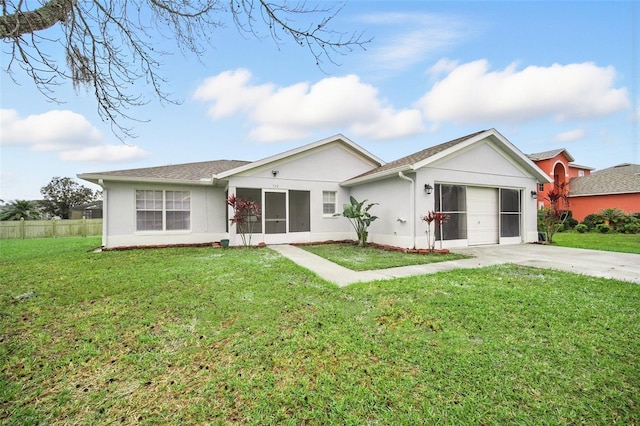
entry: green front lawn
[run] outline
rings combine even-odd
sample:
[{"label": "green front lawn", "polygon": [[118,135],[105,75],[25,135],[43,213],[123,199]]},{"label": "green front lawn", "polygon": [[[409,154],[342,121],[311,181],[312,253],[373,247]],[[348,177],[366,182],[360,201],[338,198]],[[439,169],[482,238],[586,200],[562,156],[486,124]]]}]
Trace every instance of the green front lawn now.
[{"label": "green front lawn", "polygon": [[640,254],[640,234],[602,233],[597,232],[581,233],[573,231],[556,233],[553,238],[554,244],[566,247],[590,249],[608,251],[632,253]]},{"label": "green front lawn", "polygon": [[[503,266],[336,287],[268,249],[185,248],[93,253],[99,238],[0,241],[0,419],[3,424],[359,424],[636,424],[640,414],[640,285],[525,267]],[[34,292],[21,301],[15,296]]]},{"label": "green front lawn", "polygon": [[436,254],[438,253],[425,254],[405,253],[397,251],[388,251],[371,246],[361,247],[354,243],[337,243],[335,244],[323,244],[304,246],[298,246],[302,249],[306,250],[352,270],[359,271],[382,269],[404,266],[434,263],[459,259],[469,258],[469,256],[451,253],[445,254]]}]

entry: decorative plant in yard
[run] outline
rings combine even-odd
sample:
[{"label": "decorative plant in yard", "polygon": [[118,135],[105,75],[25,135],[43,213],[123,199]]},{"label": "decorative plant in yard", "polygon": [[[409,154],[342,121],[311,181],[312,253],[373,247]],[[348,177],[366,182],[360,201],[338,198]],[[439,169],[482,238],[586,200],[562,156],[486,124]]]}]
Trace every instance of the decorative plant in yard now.
[{"label": "decorative plant in yard", "polygon": [[[449,215],[439,212],[429,211],[426,216],[421,217],[423,221],[427,222],[427,228],[426,232],[427,238],[427,244],[430,254],[435,248],[435,231],[440,225],[444,223],[449,219]],[[432,234],[431,230],[431,224],[434,223],[434,230]]]},{"label": "decorative plant in yard", "polygon": [[233,208],[233,215],[230,219],[231,223],[236,225],[237,231],[241,236],[243,244],[246,248],[251,245],[251,238],[256,222],[261,221],[261,208],[258,202],[243,198],[236,197],[236,194],[231,194],[226,201],[227,205]]},{"label": "decorative plant in yard", "polygon": [[605,220],[611,230],[614,231],[618,230],[619,225],[623,224],[623,222],[625,215],[623,211],[617,208],[605,208],[607,209],[602,209],[600,213]]},{"label": "decorative plant in yard", "polygon": [[569,207],[568,190],[566,183],[561,183],[556,185],[554,189],[547,194],[547,199],[550,203],[550,207],[546,207],[539,212],[539,223],[542,228],[542,231],[546,232],[548,243],[553,243],[553,237],[555,233],[562,229],[566,220],[569,217],[568,212]]},{"label": "decorative plant in yard", "polygon": [[348,218],[350,222],[355,229],[360,247],[365,247],[368,236],[368,228],[378,217],[370,214],[369,210],[378,203],[370,203],[365,206],[366,200],[359,202],[351,195],[349,204],[344,204],[342,216]]}]

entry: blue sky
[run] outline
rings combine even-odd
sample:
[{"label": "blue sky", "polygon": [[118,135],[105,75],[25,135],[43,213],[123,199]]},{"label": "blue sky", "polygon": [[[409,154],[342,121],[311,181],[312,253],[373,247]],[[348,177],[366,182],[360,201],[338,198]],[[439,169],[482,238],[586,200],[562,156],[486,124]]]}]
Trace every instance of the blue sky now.
[{"label": "blue sky", "polygon": [[[640,2],[627,1],[497,2],[349,1],[334,22],[336,30],[361,31],[374,40],[365,49],[334,57],[341,66],[326,65],[320,70],[309,52],[289,41],[278,47],[265,31],[260,39],[241,33],[231,24],[213,33],[213,45],[200,60],[177,53],[164,59],[161,74],[170,81],[166,88],[181,105],[160,103],[146,86],[139,88],[151,103],[129,113],[146,122],[130,122],[138,138],[121,142],[99,118],[91,95],[67,85],[57,86],[55,96],[66,103],[49,103],[22,75],[14,74],[15,82],[3,71],[0,81],[1,200],[40,199],[40,191],[54,176],[71,177],[84,173],[222,159],[256,160],[342,132],[385,162],[482,129],[495,128],[526,154],[565,147],[579,164],[601,169],[625,162],[640,163]],[[8,57],[3,45],[2,68],[6,68]]]}]

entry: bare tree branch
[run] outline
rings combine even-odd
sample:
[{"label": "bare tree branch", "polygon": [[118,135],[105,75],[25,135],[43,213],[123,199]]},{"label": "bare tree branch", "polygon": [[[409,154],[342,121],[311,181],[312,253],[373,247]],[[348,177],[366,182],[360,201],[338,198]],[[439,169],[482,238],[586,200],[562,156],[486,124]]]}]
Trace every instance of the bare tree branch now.
[{"label": "bare tree branch", "polygon": [[[159,73],[162,63],[158,59],[170,53],[156,49],[157,38],[162,37],[173,40],[182,52],[200,57],[211,43],[211,34],[223,24],[225,15],[230,15],[237,28],[259,38],[267,35],[280,47],[286,38],[308,49],[319,67],[326,62],[337,64],[335,57],[351,52],[354,47],[363,48],[371,39],[364,39],[362,34],[340,32],[329,28],[332,21],[342,9],[342,2],[328,7],[308,7],[306,3],[278,3],[265,0],[229,0],[228,5],[219,0],[46,0],[34,10],[28,9],[29,0],[2,0],[2,15],[0,19],[0,37],[8,49],[9,60],[5,68],[12,77],[18,68],[28,75],[43,95],[53,101],[59,102],[55,95],[55,86],[69,79],[77,90],[84,88],[93,93],[99,116],[110,124],[113,132],[121,139],[134,136],[132,129],[123,124],[132,121],[139,121],[128,111],[149,102],[141,93],[141,87],[150,87],[161,102],[177,103],[163,89],[167,82]],[[59,27],[63,35],[60,39],[44,38],[48,28]],[[62,48],[66,62],[61,66],[55,59]],[[296,18],[302,18],[303,25],[296,22]]]}]

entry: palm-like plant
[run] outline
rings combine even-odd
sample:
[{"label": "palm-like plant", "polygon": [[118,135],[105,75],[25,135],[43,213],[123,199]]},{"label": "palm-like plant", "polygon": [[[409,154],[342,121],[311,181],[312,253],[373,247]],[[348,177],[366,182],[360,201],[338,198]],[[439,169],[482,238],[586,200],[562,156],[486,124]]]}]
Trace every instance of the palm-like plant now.
[{"label": "palm-like plant", "polygon": [[366,246],[368,235],[368,228],[378,217],[370,214],[369,210],[378,203],[370,203],[365,206],[366,200],[359,202],[351,195],[349,204],[344,204],[342,216],[348,218],[356,232],[359,246],[364,247]]},{"label": "palm-like plant", "polygon": [[4,221],[8,221],[24,219],[25,220],[37,220],[41,219],[41,213],[40,208],[36,202],[27,200],[15,200],[10,202],[4,207],[0,213],[0,220]]},{"label": "palm-like plant", "polygon": [[618,226],[619,221],[620,223],[625,216],[623,211],[617,208],[607,208],[602,210],[601,211],[601,216],[605,219],[611,230],[616,230]]}]

